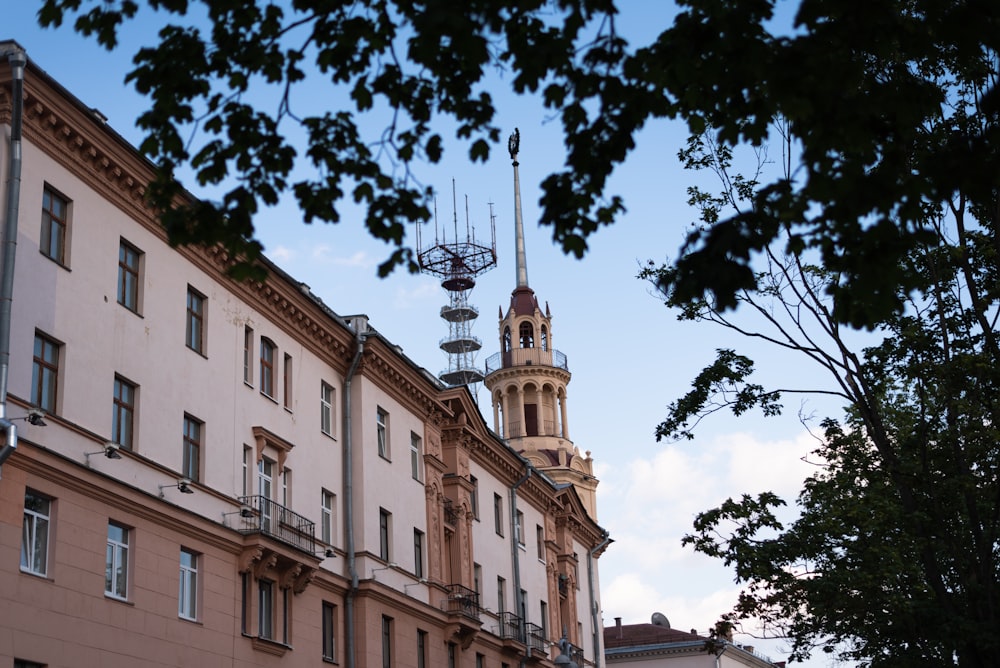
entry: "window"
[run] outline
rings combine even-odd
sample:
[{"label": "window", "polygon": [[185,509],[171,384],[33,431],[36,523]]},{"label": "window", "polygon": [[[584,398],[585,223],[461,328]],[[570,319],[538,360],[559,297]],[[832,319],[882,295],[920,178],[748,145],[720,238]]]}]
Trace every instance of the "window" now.
[{"label": "window", "polygon": [[537,558],[543,562],[545,559],[544,530],[541,525],[536,525]]},{"label": "window", "polygon": [[520,348],[534,348],[533,329],[531,323],[527,322],[522,322],[519,327]]},{"label": "window", "polygon": [[326,383],[321,381],[321,432],[326,435],[331,437],[335,436],[334,426],[335,414],[335,409],[334,405],[335,399],[335,391],[333,387]]},{"label": "window", "polygon": [[37,407],[50,413],[56,413],[56,405],[60,351],[60,344],[40,333],[36,332],[34,342],[34,347],[32,375],[31,401]]},{"label": "window", "polygon": [[485,659],[484,655],[480,653],[476,653],[476,668],[484,668]]},{"label": "window", "polygon": [[284,356],[283,373],[283,392],[284,408],[292,410],[292,387],[293,373],[292,356],[286,353]]},{"label": "window", "polygon": [[541,329],[541,347],[543,351],[548,351],[548,335],[546,326],[542,324]]},{"label": "window", "polygon": [[40,250],[44,255],[61,264],[66,264],[66,244],[68,225],[68,216],[69,204],[67,200],[46,186],[43,193],[42,225]]},{"label": "window", "polygon": [[334,513],[335,495],[326,490],[322,490],[321,497],[321,538],[322,542],[328,545],[333,545],[334,541]]},{"label": "window", "polygon": [[140,309],[139,298],[140,274],[140,259],[143,255],[140,251],[123,240],[120,240],[118,272],[117,293],[117,302],[132,311],[138,313]]},{"label": "window", "polygon": [[505,578],[497,576],[497,605],[498,611],[501,615],[506,611],[505,600]]},{"label": "window", "polygon": [[252,491],[252,481],[250,477],[252,456],[252,449],[244,444],[243,452],[242,467],[242,496],[249,496]]},{"label": "window", "polygon": [[243,355],[243,378],[245,383],[252,386],[253,381],[252,368],[254,332],[251,327],[245,325],[244,332]]},{"label": "window", "polygon": [[47,573],[49,528],[50,520],[51,500],[28,489],[25,493],[20,564],[20,570],[44,577]]},{"label": "window", "polygon": [[509,327],[505,327],[503,334],[503,352],[510,352],[511,348],[511,332]]},{"label": "window", "polygon": [[515,528],[515,533],[517,542],[521,547],[525,547],[525,540],[523,528],[524,520],[524,516],[523,512],[518,510],[516,513]]},{"label": "window", "polygon": [[382,664],[383,668],[392,668],[392,618],[384,615],[382,617]]},{"label": "window", "polygon": [[286,467],[282,469],[281,478],[281,504],[287,508],[291,506],[291,498],[290,494],[291,486],[291,470]]},{"label": "window", "polygon": [[13,664],[13,668],[46,668],[46,665],[39,663],[15,658]]},{"label": "window", "polygon": [[200,480],[200,455],[202,439],[202,429],[203,423],[189,415],[185,415],[183,423],[183,442],[182,473],[183,477],[196,482]]},{"label": "window", "polygon": [[503,518],[502,497],[498,494],[494,494],[494,512],[495,530],[497,535],[503,536]]},{"label": "window", "polygon": [[472,489],[470,499],[471,510],[474,518],[478,520],[479,518],[479,496],[478,479],[474,476],[470,476],[470,481],[472,485]]},{"label": "window", "polygon": [[423,553],[424,533],[417,529],[414,529],[413,539],[414,559],[414,575],[418,578],[424,578],[423,557]]},{"label": "window", "polygon": [[265,639],[274,639],[274,582],[262,579],[258,581],[258,636]]},{"label": "window", "polygon": [[377,409],[377,420],[376,424],[377,430],[377,443],[379,456],[388,459],[390,455],[387,430],[388,430],[388,413],[379,406]]},{"label": "window", "polygon": [[322,656],[324,660],[332,661],[336,661],[336,637],[335,633],[336,625],[336,607],[331,603],[323,601],[322,606],[321,628],[322,638]]},{"label": "window", "polygon": [[187,292],[186,310],[187,314],[186,321],[186,345],[194,351],[204,355],[205,345],[205,334],[204,330],[205,320],[205,297],[189,286]]},{"label": "window", "polygon": [[417,668],[427,668],[428,665],[427,658],[428,635],[426,631],[418,629],[417,632]]},{"label": "window", "polygon": [[482,566],[477,563],[473,563],[473,589],[478,596],[481,594]]},{"label": "window", "polygon": [[456,668],[456,647],[455,643],[448,642],[448,668]]},{"label": "window", "polygon": [[380,533],[380,558],[387,562],[390,562],[390,550],[391,546],[390,542],[391,530],[391,513],[385,510],[380,508],[380,525],[379,529]]},{"label": "window", "polygon": [[275,345],[268,339],[262,337],[260,348],[260,392],[269,397],[274,397],[274,371]]},{"label": "window", "polygon": [[134,422],[137,386],[116,375],[113,388],[114,393],[113,404],[113,419],[111,441],[128,450],[133,450]]},{"label": "window", "polygon": [[411,431],[410,457],[411,461],[411,475],[414,480],[422,481],[422,441],[420,436]]},{"label": "window", "polygon": [[548,616],[547,603],[544,601],[540,601],[540,624],[542,631],[542,637],[546,639],[548,638]]},{"label": "window", "polygon": [[109,521],[108,528],[106,554],[105,589],[106,595],[123,600],[127,599],[128,574],[129,562],[129,541],[130,529]]},{"label": "window", "polygon": [[182,547],[180,553],[180,561],[178,607],[178,615],[183,618],[191,620],[197,620],[198,565],[199,559],[198,554]]}]

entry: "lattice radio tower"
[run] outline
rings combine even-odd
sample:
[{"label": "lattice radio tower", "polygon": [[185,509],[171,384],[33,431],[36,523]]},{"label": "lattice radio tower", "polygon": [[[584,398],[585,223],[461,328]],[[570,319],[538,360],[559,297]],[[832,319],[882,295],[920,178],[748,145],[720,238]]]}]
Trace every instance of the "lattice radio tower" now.
[{"label": "lattice radio tower", "polygon": [[468,201],[466,196],[466,220],[464,241],[460,241],[454,178],[453,181],[453,239],[448,241],[445,225],[438,234],[437,209],[435,202],[435,232],[433,245],[426,248],[422,247],[421,226],[417,224],[417,246],[419,266],[422,272],[439,277],[443,288],[449,293],[449,303],[441,308],[440,315],[448,324],[449,335],[440,341],[440,348],[448,355],[448,368],[439,374],[440,380],[451,386],[474,384],[483,381],[484,372],[475,366],[475,357],[482,345],[481,340],[471,334],[472,324],[479,314],[478,309],[468,303],[469,293],[475,285],[475,277],[495,267],[497,262],[493,206],[490,202],[490,246],[476,241],[474,228],[469,224]]}]

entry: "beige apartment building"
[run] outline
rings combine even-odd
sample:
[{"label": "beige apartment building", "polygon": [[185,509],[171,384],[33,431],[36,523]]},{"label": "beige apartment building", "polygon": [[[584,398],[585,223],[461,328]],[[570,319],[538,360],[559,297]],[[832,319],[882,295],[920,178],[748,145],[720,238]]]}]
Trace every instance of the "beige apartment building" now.
[{"label": "beige apartment building", "polygon": [[[226,277],[224,251],[170,247],[142,195],[152,175],[149,163],[94,111],[43,72],[13,41],[0,43],[0,211],[6,231],[4,271],[12,270],[12,291],[0,308],[9,308],[9,347],[0,330],[0,599],[0,667],[24,668],[317,666],[329,663],[351,668],[551,668],[565,634],[572,660],[582,667],[603,665],[598,559],[610,540],[596,520],[593,471],[569,440],[564,411],[568,370],[547,349],[549,343],[527,340],[486,377],[498,405],[494,415],[544,412],[542,435],[486,423],[466,387],[447,387],[379,334],[365,316],[340,316],[295,279],[266,261],[267,281],[237,283]],[[551,330],[546,314],[517,306],[526,285],[516,288],[511,311]],[[533,376],[517,376],[526,359],[535,362]]]}]

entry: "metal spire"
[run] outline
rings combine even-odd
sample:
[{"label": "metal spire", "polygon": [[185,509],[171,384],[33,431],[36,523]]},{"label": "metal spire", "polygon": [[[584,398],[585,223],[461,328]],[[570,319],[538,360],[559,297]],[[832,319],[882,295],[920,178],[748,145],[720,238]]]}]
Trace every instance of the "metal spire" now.
[{"label": "metal spire", "polygon": [[519,164],[517,157],[519,150],[519,131],[516,127],[514,133],[510,136],[508,146],[514,170],[515,223],[516,272],[517,276],[516,288],[528,287],[528,281],[521,201],[518,170]]}]

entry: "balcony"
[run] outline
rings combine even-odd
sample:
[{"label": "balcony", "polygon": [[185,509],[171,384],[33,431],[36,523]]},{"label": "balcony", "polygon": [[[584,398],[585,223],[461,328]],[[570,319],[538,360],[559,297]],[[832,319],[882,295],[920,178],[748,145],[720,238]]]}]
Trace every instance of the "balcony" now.
[{"label": "balcony", "polygon": [[478,622],[480,618],[481,609],[479,603],[479,594],[473,590],[458,584],[451,584],[447,586],[448,597],[445,602],[445,611],[451,614],[456,614]]},{"label": "balcony", "polygon": [[269,537],[309,554],[315,554],[315,528],[313,522],[264,496],[257,495],[240,497],[240,502],[243,508],[240,513],[240,522],[237,530],[244,535],[259,534]]},{"label": "balcony", "polygon": [[543,366],[560,368],[568,372],[568,364],[566,355],[559,351],[539,348],[515,348],[509,351],[491,355],[486,361],[486,371],[487,375],[505,368],[525,366]]},{"label": "balcony", "polygon": [[537,652],[542,655],[546,655],[546,641],[544,632],[541,626],[531,623],[525,623],[525,632],[528,646],[533,652]]},{"label": "balcony", "polygon": [[444,522],[452,527],[456,527],[458,520],[458,514],[451,499],[447,498],[443,499]]}]

